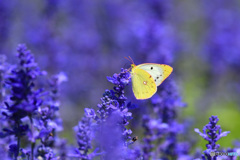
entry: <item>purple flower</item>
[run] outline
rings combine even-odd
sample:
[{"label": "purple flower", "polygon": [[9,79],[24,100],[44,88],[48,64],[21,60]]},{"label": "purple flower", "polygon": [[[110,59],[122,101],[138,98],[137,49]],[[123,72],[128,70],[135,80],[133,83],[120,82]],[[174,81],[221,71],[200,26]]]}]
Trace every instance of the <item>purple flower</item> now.
[{"label": "purple flower", "polygon": [[120,159],[124,157],[124,150],[126,150],[125,141],[125,140],[123,137],[123,131],[120,123],[122,119],[121,112],[115,111],[116,112],[112,112],[108,117],[104,123],[99,124],[97,128],[99,131],[96,132],[96,139],[97,145],[101,150],[102,154],[99,156],[104,159]]},{"label": "purple flower", "polygon": [[160,90],[159,94],[152,98],[152,101],[154,112],[157,113],[164,123],[171,123],[172,120],[176,120],[175,119],[177,115],[176,110],[177,107],[185,107],[186,105],[187,104],[182,101],[181,97],[178,92],[178,88],[174,81],[169,79],[169,80],[164,83],[163,85],[159,86],[159,90]]},{"label": "purple flower", "polygon": [[19,150],[19,146],[16,144],[12,144],[10,145],[9,146],[9,157],[12,157],[13,158],[18,156]]},{"label": "purple flower", "polygon": [[[221,138],[225,136],[227,136],[228,132],[229,133],[231,132],[229,131],[222,132],[221,126],[219,125],[217,125],[217,123],[219,120],[217,116],[211,116],[209,119],[209,123],[206,125],[205,125],[203,129],[203,133],[198,130],[200,129],[195,129],[195,133],[196,132],[202,137],[209,142],[208,143],[206,146],[208,148],[204,151],[204,155],[202,155],[203,159],[211,160],[212,157],[211,157],[210,153],[212,152],[216,152],[220,145],[215,143]],[[218,156],[214,156],[215,159]]]},{"label": "purple flower", "polygon": [[[144,135],[143,142],[144,142],[142,147],[143,157],[146,159],[161,157],[162,159],[166,159],[170,157],[174,159],[182,157],[187,157],[189,152],[190,147],[186,148],[186,147],[184,151],[179,149],[182,146],[189,146],[188,142],[180,142],[178,139],[179,136],[184,133],[185,127],[184,125],[177,122],[177,107],[184,107],[186,103],[183,103],[179,94],[177,88],[176,84],[170,80],[165,81],[159,88],[159,92],[151,99],[153,108],[149,112],[152,114],[144,115],[143,119]],[[187,159],[191,159],[190,157]]]},{"label": "purple flower", "polygon": [[[6,104],[2,103],[8,99],[7,89],[5,83],[4,83],[7,76],[9,74],[10,66],[6,61],[6,56],[2,55],[0,55],[0,114],[0,122],[1,120],[0,126],[0,130],[4,129],[2,128],[8,129],[10,124],[6,120],[6,114],[2,113],[3,110],[5,110],[5,105]],[[8,136],[10,137],[7,137],[8,133],[6,131],[5,133],[0,131],[0,157],[3,159],[8,159],[8,153],[7,153],[9,149],[9,144],[16,143],[12,140],[15,138]]]},{"label": "purple flower", "polygon": [[143,140],[144,142],[143,147],[142,151],[143,149],[143,158],[145,159],[149,159],[153,156],[152,154],[152,150],[154,147],[153,142],[156,138],[156,136],[154,136],[154,132],[151,124],[150,123],[151,119],[146,114],[144,117],[143,115],[143,120],[142,125],[144,129],[144,134],[145,138]]},{"label": "purple flower", "polygon": [[88,153],[89,151],[92,147],[91,143],[92,137],[91,137],[92,132],[92,128],[91,123],[92,119],[88,117],[84,116],[80,122],[79,122],[78,126],[76,126],[75,131],[77,135],[77,142],[79,147],[75,156],[80,158],[84,160],[88,160],[92,158],[93,156],[92,154],[92,156]]},{"label": "purple flower", "polygon": [[42,157],[46,159],[54,160],[57,159],[57,158],[54,152],[53,153],[53,149],[51,147],[47,147],[43,145],[39,145],[37,148],[37,155],[38,157]]},{"label": "purple flower", "polygon": [[[4,87],[10,91],[5,100],[5,106],[0,108],[2,113],[1,120],[4,122],[1,128],[0,137],[4,141],[10,144],[8,151],[10,157],[14,159],[24,158],[28,158],[34,159],[34,157],[41,157],[49,159],[52,159],[56,158],[56,152],[53,147],[59,148],[56,146],[63,141],[57,136],[57,132],[62,131],[62,122],[58,112],[60,104],[58,100],[58,87],[60,83],[66,80],[66,78],[62,73],[52,78],[49,83],[49,87],[43,86],[49,90],[49,92],[40,87],[39,75],[43,76],[47,73],[40,70],[31,53],[26,47],[25,45],[19,45],[18,50],[17,48],[18,54],[19,64],[12,67],[9,67],[11,72],[5,76],[3,79],[6,85]],[[22,139],[24,139],[26,149],[22,148]],[[38,139],[40,140],[40,144],[38,143]],[[13,136],[16,139],[12,139]]]},{"label": "purple flower", "polygon": [[127,125],[128,124],[127,121],[132,118],[126,106],[126,101],[127,99],[124,94],[124,90],[126,86],[130,81],[130,73],[126,70],[122,69],[121,73],[117,74],[114,74],[113,77],[107,77],[108,81],[109,81],[115,85],[113,88],[113,90],[106,90],[101,99],[102,103],[97,106],[99,108],[97,111],[98,115],[94,118],[99,122],[104,121],[111,113],[115,111],[119,111],[122,112],[123,121],[123,125]]},{"label": "purple flower", "polygon": [[9,75],[8,79],[6,83],[11,87],[11,103],[6,103],[8,111],[12,114],[10,115],[12,119],[16,119],[16,121],[34,112],[37,108],[42,103],[39,97],[40,95],[41,90],[34,90],[34,82],[35,80],[41,73],[30,51],[28,51],[25,45],[19,45],[17,51],[18,51],[19,65],[12,69],[11,73],[13,74]]},{"label": "purple flower", "polygon": [[85,113],[86,117],[92,118],[95,119],[96,115],[95,110],[93,109],[85,108]]},{"label": "purple flower", "polygon": [[[125,97],[124,92],[125,87],[129,84],[130,80],[130,73],[123,69],[122,68],[121,73],[117,74],[114,74],[113,77],[107,77],[108,80],[115,85],[113,88],[115,90],[106,90],[104,94],[103,95],[102,102],[103,103],[98,105],[99,110],[97,112],[100,114],[101,120],[105,119],[109,116],[114,112],[118,112],[122,114],[119,115],[122,117],[121,122],[118,122],[121,127],[122,127],[123,131],[123,135],[126,142],[130,139],[132,138],[130,137],[131,131],[126,129],[125,126],[128,125],[128,121],[132,119],[132,114],[129,112],[128,111],[126,103],[127,98]],[[101,116],[104,115],[104,117]]]},{"label": "purple flower", "polygon": [[[9,86],[11,94],[10,95],[10,100],[5,102],[6,108],[2,112],[9,124],[9,126],[3,129],[1,134],[6,136],[13,135],[17,138],[17,150],[13,155],[16,160],[19,153],[21,138],[26,135],[28,131],[30,131],[28,124],[23,124],[22,119],[28,116],[30,119],[38,107],[42,104],[42,100],[40,98],[41,89],[37,90],[34,89],[36,79],[41,73],[37,65],[34,60],[34,58],[30,51],[27,50],[26,46],[21,44],[17,47],[18,54],[19,64],[12,68],[10,74],[7,78],[6,82],[7,86]],[[9,150],[10,153],[13,153],[11,150]]]},{"label": "purple flower", "polygon": [[[98,153],[102,158],[107,159],[118,159],[121,157],[127,157],[128,150],[127,146],[130,144],[132,131],[126,128],[129,122],[132,118],[132,113],[128,111],[128,108],[126,102],[127,99],[124,94],[124,90],[130,81],[130,73],[126,70],[122,69],[120,74],[115,74],[111,77],[107,77],[108,81],[114,84],[113,90],[106,90],[101,99],[102,103],[97,105],[98,109],[95,113],[94,109],[85,108],[85,116],[79,124],[78,131],[78,140],[80,157],[84,155],[85,159],[98,155],[95,153],[87,154],[88,151],[91,145],[90,144],[91,142],[89,137],[92,133],[95,137],[95,140],[97,145],[96,148],[100,149],[100,153]],[[95,121],[92,125],[93,127],[91,134],[88,126],[90,119]]]},{"label": "purple flower", "polygon": [[[8,75],[8,69],[9,71],[8,67],[9,67],[6,62],[6,56],[2,55],[0,55],[0,99],[1,103],[5,100],[6,92],[4,81],[6,77],[7,73]],[[3,105],[2,103],[1,105]]]},{"label": "purple flower", "polygon": [[[40,139],[41,143],[38,147],[37,152],[37,156],[45,157],[47,159],[51,158],[56,158],[56,154],[52,148],[52,147],[61,148],[63,147],[64,141],[58,137],[58,132],[63,131],[62,122],[58,112],[60,104],[59,99],[58,101],[59,95],[59,85],[63,82],[67,80],[67,78],[65,74],[61,73],[60,74],[53,76],[49,81],[49,86],[50,88],[48,94],[47,93],[45,97],[45,101],[43,102],[43,106],[38,108],[38,115],[35,120],[35,125],[37,129],[39,132],[36,137],[36,139]],[[65,153],[61,153],[61,155],[65,156],[67,154]]]}]

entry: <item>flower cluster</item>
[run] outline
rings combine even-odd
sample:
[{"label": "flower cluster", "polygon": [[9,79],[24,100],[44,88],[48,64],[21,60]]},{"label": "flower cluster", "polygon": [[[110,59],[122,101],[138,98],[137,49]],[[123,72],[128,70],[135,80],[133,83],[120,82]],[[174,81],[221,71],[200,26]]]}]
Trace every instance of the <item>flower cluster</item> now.
[{"label": "flower cluster", "polygon": [[[1,133],[1,137],[5,137],[13,135],[17,138],[17,142],[9,145],[9,152],[11,156],[17,159],[19,154],[21,145],[21,140],[25,135],[29,134],[29,139],[32,143],[36,142],[33,136],[32,124],[33,126],[33,120],[32,118],[36,111],[38,107],[42,105],[41,95],[42,89],[34,90],[35,80],[41,73],[31,53],[27,49],[25,45],[19,45],[18,50],[19,65],[13,67],[10,74],[7,78],[5,83],[10,87],[10,93],[9,100],[4,103],[6,107],[2,110],[2,114],[4,115],[7,122],[9,126],[3,129]],[[23,119],[28,117],[31,123],[31,127],[26,123],[23,122]]]},{"label": "flower cluster", "polygon": [[[180,141],[181,135],[186,133],[186,126],[177,121],[177,108],[187,106],[182,102],[181,97],[178,93],[176,84],[170,79],[166,81],[159,87],[159,91],[151,100],[147,109],[145,106],[145,113],[141,114],[143,132],[144,138],[132,137],[132,133],[137,128],[129,129],[129,122],[135,117],[128,109],[136,109],[135,105],[127,101],[125,94],[126,87],[130,82],[131,76],[127,69],[122,69],[120,73],[106,78],[114,85],[113,89],[105,91],[101,99],[101,103],[97,105],[97,109],[89,108],[85,108],[85,113],[79,124],[75,127],[77,148],[72,149],[64,140],[59,137],[58,133],[63,130],[62,123],[59,113],[59,109],[60,103],[58,99],[59,95],[59,85],[68,79],[65,74],[61,73],[46,81],[46,73],[40,70],[31,53],[24,45],[19,45],[18,52],[19,64],[10,67],[5,64],[3,58],[0,65],[1,81],[1,111],[0,152],[1,157],[5,159],[50,159],[48,160],[75,158],[86,160],[94,159],[96,157],[103,159],[122,159],[126,160],[145,159],[156,159],[160,157],[162,159],[184,159],[189,160],[193,158],[189,153],[191,147],[190,143],[183,140]],[[212,116],[209,123],[203,128],[203,133],[196,129],[194,130],[208,142],[207,149],[202,156],[202,160],[209,160],[218,156],[211,157],[211,152],[216,152],[220,145],[215,143],[222,137],[225,136],[230,132],[221,132],[221,127],[217,124],[218,120],[217,116]],[[237,151],[237,147],[227,150],[233,152]],[[138,105],[147,105],[146,101]]]},{"label": "flower cluster", "polygon": [[[56,157],[52,149],[58,141],[56,137],[58,132],[61,130],[61,121],[57,112],[59,104],[56,99],[57,87],[60,83],[57,77],[56,83],[50,82],[50,92],[41,87],[38,87],[38,80],[39,76],[43,76],[47,73],[40,70],[31,53],[24,44],[20,44],[17,49],[18,53],[19,64],[11,67],[10,73],[6,75],[3,81],[9,91],[9,95],[4,100],[5,106],[1,106],[1,114],[3,115],[1,118],[3,122],[2,130],[0,133],[2,140],[9,144],[8,149],[9,156],[13,159],[19,159],[20,157],[30,159],[28,158],[34,159],[34,157],[40,157],[48,159],[52,159]],[[28,144],[25,144],[27,140]],[[25,148],[22,146],[28,146]],[[38,139],[40,143],[37,142]]]},{"label": "flower cluster", "polygon": [[[98,109],[95,113],[94,109],[85,108],[85,116],[95,121],[95,125],[93,131],[94,136],[95,134],[97,146],[101,151],[101,156],[107,159],[113,156],[113,155],[117,158],[123,156],[120,151],[126,149],[126,148],[130,142],[132,131],[129,129],[125,129],[129,122],[132,118],[132,113],[128,111],[126,101],[127,99],[124,94],[124,90],[130,81],[130,74],[126,69],[122,69],[121,73],[115,74],[111,77],[107,77],[108,81],[114,84],[113,90],[107,90],[105,91],[101,100],[102,103],[97,105]],[[89,148],[89,142],[85,143],[85,148]],[[117,149],[114,153],[114,148]],[[87,123],[81,122],[81,124]],[[84,142],[84,139],[80,140]],[[80,144],[80,148],[82,148]],[[78,134],[79,136],[79,131]]]},{"label": "flower cluster", "polygon": [[143,156],[144,159],[150,159],[153,155],[152,150],[154,147],[155,146],[151,143],[153,143],[155,139],[156,141],[156,135],[155,137],[152,125],[155,122],[150,122],[151,120],[149,116],[145,115],[144,117],[143,115],[143,120],[142,125],[144,129],[145,133],[144,131],[145,138],[143,139],[144,143],[142,148]]},{"label": "flower cluster", "polygon": [[[0,96],[0,111],[4,109],[4,105],[3,101],[7,98],[6,95],[6,90],[4,82],[4,78],[5,80],[7,73],[8,75],[7,69],[8,71],[8,67],[6,63],[6,56],[2,55],[0,55],[0,93],[1,91]],[[8,143],[9,145],[12,141],[12,138],[5,139],[1,139],[2,136],[4,136],[3,133],[0,132],[0,157],[4,159],[7,159],[8,157],[6,153],[8,152],[9,147]],[[0,129],[7,127],[8,127],[8,123],[5,120],[5,116],[1,114],[0,115],[0,121],[1,119]]]},{"label": "flower cluster", "polygon": [[200,129],[195,129],[195,133],[196,132],[203,138],[208,141],[208,144],[206,145],[207,149],[204,151],[204,155],[202,155],[202,159],[205,160],[212,160],[213,157],[215,159],[216,159],[217,155],[216,155],[212,157],[211,154],[211,152],[215,152],[219,150],[220,145],[215,143],[219,140],[219,139],[225,136],[227,136],[227,134],[231,132],[228,131],[222,132],[221,126],[219,125],[217,125],[217,123],[219,120],[217,116],[212,116],[209,118],[209,122],[203,129],[203,133],[198,130]]},{"label": "flower cluster", "polygon": [[[178,137],[183,134],[185,129],[183,125],[178,123],[176,117],[177,119],[177,107],[185,107],[185,103],[182,102],[180,97],[177,91],[175,83],[172,81],[166,81],[160,88],[159,94],[152,98],[152,106],[153,110],[149,112],[152,114],[145,115],[143,118],[143,127],[145,131],[144,136],[145,134],[143,148],[143,156],[145,159],[161,157],[164,159],[172,157],[173,159],[185,157],[187,159],[191,159],[191,157],[187,157],[190,148],[185,146],[189,145],[187,142],[179,142]],[[179,150],[183,147],[184,145],[186,150]]]},{"label": "flower cluster", "polygon": [[[15,43],[22,38],[37,54],[38,63],[50,73],[62,70],[68,73],[70,82],[63,92],[65,107],[60,107],[58,88],[61,82],[67,80],[65,75],[61,73],[51,78],[46,82],[47,76],[46,72],[41,71],[30,52],[23,44],[18,46],[18,65],[6,65],[4,56],[0,56],[0,159],[79,159],[88,160],[97,158],[104,159],[122,159],[126,160],[145,159],[182,159],[186,160],[193,159],[190,153],[191,140],[185,141],[187,139],[182,135],[188,136],[185,124],[178,121],[179,115],[178,111],[185,106],[178,92],[177,87],[173,80],[168,79],[158,87],[158,91],[155,96],[148,100],[128,103],[126,92],[127,86],[130,82],[130,73],[123,69],[118,73],[106,79],[114,85],[113,89],[105,90],[100,103],[94,108],[85,108],[85,114],[74,129],[76,133],[76,143],[79,147],[74,147],[59,137],[59,132],[63,130],[63,125],[59,113],[60,108],[64,114],[67,110],[65,118],[72,122],[63,123],[69,128],[75,123],[73,114],[78,106],[92,106],[100,100],[95,96],[102,93],[101,84],[105,82],[105,78],[95,78],[103,76],[102,71],[110,72],[117,69],[121,66],[123,57],[129,55],[137,62],[148,62],[174,65],[176,69],[181,67],[181,63],[175,63],[176,55],[182,52],[178,49],[182,44],[178,36],[186,33],[181,31],[189,24],[177,25],[181,21],[185,23],[190,20],[173,14],[183,6],[184,2],[177,2],[166,0],[150,0],[130,1],[120,0],[116,1],[108,0],[99,1],[77,0],[66,1],[62,0],[40,1],[37,5],[24,1],[20,3],[15,0],[11,1],[0,1],[0,54],[7,53],[5,49]],[[233,78],[237,84],[240,78],[238,72],[240,67],[239,44],[239,12],[237,0],[229,2],[214,0],[210,3],[205,1],[190,3],[205,3],[204,9],[208,26],[203,29],[209,31],[205,39],[206,57],[211,69],[211,75],[224,77],[224,81]],[[196,130],[199,134],[208,136],[208,149],[215,150],[219,147],[215,142],[217,138],[210,137],[219,135],[213,127],[217,118],[212,118],[210,128],[206,128],[203,133]],[[71,131],[65,130],[63,135],[74,141],[69,135]],[[206,150],[203,159],[209,159],[209,155]],[[183,62],[190,61],[183,56]],[[181,12],[180,16],[188,14]],[[237,151],[237,147],[230,150]],[[8,54],[10,60],[12,55]],[[22,6],[27,6],[24,10]]]},{"label": "flower cluster", "polygon": [[[58,86],[63,82],[67,80],[66,76],[64,74],[60,73],[60,74],[53,76],[49,81],[49,91],[47,96],[46,96],[42,106],[38,108],[37,116],[35,118],[35,127],[39,132],[37,138],[38,139],[40,139],[41,143],[37,148],[37,156],[39,156],[43,157],[47,159],[56,157],[54,152],[52,148],[53,146],[60,147],[61,144],[65,142],[58,137],[57,133],[63,130],[61,117],[60,119],[59,115],[59,111],[58,113],[60,103],[58,100]],[[62,153],[67,151],[59,151],[59,154],[63,156],[60,157],[63,158],[66,153]]]},{"label": "flower cluster", "polygon": [[92,131],[91,127],[92,119],[88,117],[84,116],[80,122],[79,122],[78,126],[75,127],[75,131],[77,136],[77,141],[79,148],[75,150],[76,153],[69,156],[73,157],[77,157],[83,160],[88,160],[95,156],[95,154],[90,154],[88,153],[89,151],[92,147],[91,143],[92,137],[91,138]]},{"label": "flower cluster", "polygon": [[[122,158],[134,159],[142,157],[143,159],[147,159],[160,157],[165,158],[183,158],[192,159],[189,155],[189,144],[186,142],[178,142],[177,138],[179,134],[183,133],[183,125],[177,123],[176,118],[177,107],[184,107],[185,105],[177,92],[175,83],[171,81],[168,82],[160,89],[159,96],[155,96],[152,100],[153,110],[155,117],[147,114],[143,115],[143,121],[144,135],[142,147],[142,151],[138,148],[131,149],[127,146],[137,140],[131,139],[132,131],[124,127],[129,124],[129,120],[132,119],[132,114],[128,112],[128,108],[132,108],[130,103],[126,104],[126,98],[124,95],[125,86],[129,83],[130,74],[123,69],[122,72],[118,74],[114,74],[113,77],[108,77],[108,80],[115,85],[114,90],[106,90],[101,99],[102,103],[98,105],[98,109],[96,113],[94,109],[85,108],[85,116],[79,124],[79,128],[77,133],[79,145],[79,157],[84,156],[86,159],[94,156],[95,152],[88,154],[91,143],[89,140],[93,138],[88,136],[93,136],[97,146],[94,148],[101,151],[97,154],[106,159],[110,159],[114,157],[117,159]],[[87,129],[83,132],[83,128],[89,128],[89,123],[86,123],[86,117],[92,118],[95,122],[95,125],[91,124],[91,130]],[[87,136],[86,133],[90,133]],[[81,150],[81,148],[86,150]]]}]

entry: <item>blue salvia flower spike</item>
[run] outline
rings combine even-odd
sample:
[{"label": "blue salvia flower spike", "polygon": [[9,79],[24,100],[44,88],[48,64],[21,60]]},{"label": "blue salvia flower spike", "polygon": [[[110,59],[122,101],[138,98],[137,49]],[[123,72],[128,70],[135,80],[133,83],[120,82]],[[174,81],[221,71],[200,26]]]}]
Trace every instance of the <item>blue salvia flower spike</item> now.
[{"label": "blue salvia flower spike", "polygon": [[[231,132],[229,131],[222,132],[221,126],[219,125],[217,125],[217,123],[219,120],[217,116],[212,116],[209,118],[209,122],[208,124],[204,126],[203,131],[204,132],[200,132],[200,130],[196,128],[197,129],[193,130],[206,140],[208,141],[208,144],[206,144],[207,149],[205,150],[203,156],[202,154],[202,159],[210,160],[215,159],[218,157],[217,155],[213,156],[212,155],[211,157],[211,152],[217,152],[218,148],[219,150],[220,145],[215,143],[219,140],[219,139],[225,136]],[[213,155],[213,153],[212,154]]]}]

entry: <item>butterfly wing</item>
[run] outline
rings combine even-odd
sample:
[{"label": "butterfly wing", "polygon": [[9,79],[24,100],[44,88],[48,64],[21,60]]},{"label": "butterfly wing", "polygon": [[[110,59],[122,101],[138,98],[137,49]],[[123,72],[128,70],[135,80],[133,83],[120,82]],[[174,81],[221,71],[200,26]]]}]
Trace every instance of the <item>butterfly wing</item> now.
[{"label": "butterfly wing", "polygon": [[134,94],[137,100],[138,99],[147,99],[151,97],[156,93],[157,89],[157,87],[152,76],[147,72],[144,70],[137,67],[136,67],[134,68],[133,68],[131,73],[132,75],[132,87]]},{"label": "butterfly wing", "polygon": [[138,67],[143,70],[147,71],[153,78],[156,84],[156,86],[158,86],[172,73],[173,69],[171,66],[163,64],[146,63],[144,64],[142,64],[135,67]]}]

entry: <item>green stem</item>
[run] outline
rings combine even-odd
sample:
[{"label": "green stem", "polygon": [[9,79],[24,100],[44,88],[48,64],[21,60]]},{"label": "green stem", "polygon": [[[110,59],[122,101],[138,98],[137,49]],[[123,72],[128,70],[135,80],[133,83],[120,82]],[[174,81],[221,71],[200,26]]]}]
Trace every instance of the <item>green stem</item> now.
[{"label": "green stem", "polygon": [[35,143],[32,143],[31,146],[31,156],[32,154],[31,159],[32,160],[34,160],[34,153]]},{"label": "green stem", "polygon": [[[34,136],[33,138],[32,136],[31,144],[31,160],[34,160],[34,153],[35,143]],[[33,126],[33,122],[32,117],[30,114],[29,116],[31,128],[31,133],[32,135],[33,136],[34,129]]]},{"label": "green stem", "polygon": [[[18,139],[17,137],[17,157],[16,155],[15,160],[17,160],[17,158],[19,154],[20,144],[21,142],[20,135],[17,135]],[[15,122],[17,123],[17,127],[19,131],[20,125],[19,121]]]}]

